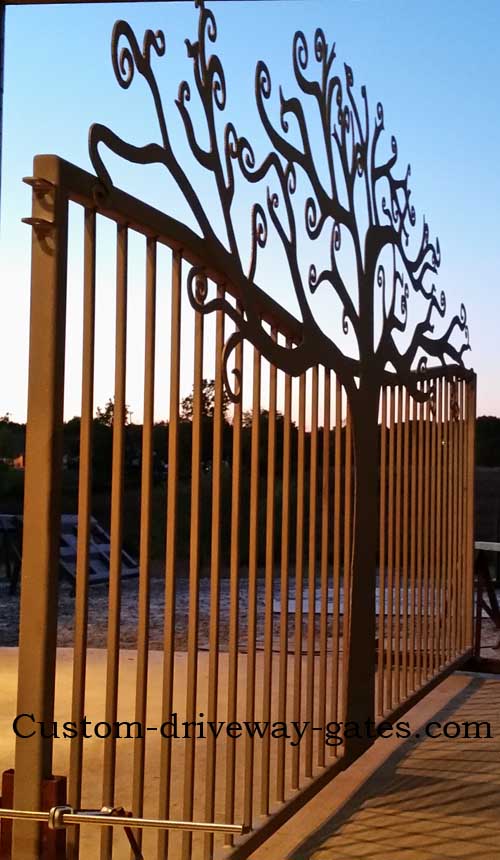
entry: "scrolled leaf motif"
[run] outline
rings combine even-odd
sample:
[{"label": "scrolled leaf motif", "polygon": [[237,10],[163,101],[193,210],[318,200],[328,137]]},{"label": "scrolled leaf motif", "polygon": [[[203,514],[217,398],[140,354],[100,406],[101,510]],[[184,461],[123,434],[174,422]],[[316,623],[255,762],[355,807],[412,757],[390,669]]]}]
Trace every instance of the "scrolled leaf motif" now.
[{"label": "scrolled leaf motif", "polygon": [[271,192],[270,187],[267,190],[267,198],[268,208],[270,212],[279,208],[279,195],[275,192]]},{"label": "scrolled leaf motif", "polygon": [[164,32],[161,30],[153,31],[149,28],[145,33],[143,43],[143,56],[149,66],[151,63],[151,50],[153,49],[157,55],[160,57],[164,56],[166,48],[166,42]]},{"label": "scrolled leaf motif", "polygon": [[285,172],[285,181],[287,189],[288,195],[291,196],[295,194],[297,186],[297,177],[295,167],[292,162],[286,166]]},{"label": "scrolled leaf motif", "polygon": [[328,47],[326,40],[325,35],[322,29],[318,28],[315,33],[314,39],[315,55],[317,62],[321,63],[325,61],[327,57],[327,53]]},{"label": "scrolled leaf motif", "polygon": [[295,73],[296,77],[298,77],[301,71],[306,71],[309,61],[309,53],[307,41],[305,35],[302,31],[297,31],[294,36],[292,53]]},{"label": "scrolled leaf motif", "polygon": [[267,100],[270,98],[272,90],[271,76],[268,68],[265,62],[259,61],[256,68],[256,91],[257,97],[261,96]]},{"label": "scrolled leaf motif", "polygon": [[260,204],[254,204],[252,211],[252,245],[251,258],[248,276],[248,281],[253,282],[255,275],[257,260],[257,247],[265,248],[268,238],[268,229],[266,213]]},{"label": "scrolled leaf motif", "polygon": [[460,307],[460,326],[463,331],[467,328],[467,313],[465,305],[462,303]]},{"label": "scrolled leaf motif", "polygon": [[234,377],[235,387],[231,384],[228,371],[228,367],[231,356],[238,346],[244,342],[244,335],[238,330],[231,334],[224,346],[222,356],[222,369],[223,381],[228,395],[231,401],[236,404],[241,402],[242,390],[242,375],[239,368],[233,368],[231,372]]},{"label": "scrolled leaf motif", "polygon": [[347,104],[340,113],[339,122],[346,134],[349,134],[351,126],[351,114],[348,107],[347,108]]},{"label": "scrolled leaf motif", "polygon": [[332,230],[331,239],[331,256],[333,261],[335,253],[340,251],[341,247],[341,229],[339,223],[335,222]]},{"label": "scrolled leaf motif", "polygon": [[[112,64],[116,79],[122,88],[128,89],[133,80],[135,69],[142,75],[146,77],[150,77],[151,61],[151,49],[160,57],[165,54],[166,44],[164,33],[160,30],[156,31],[146,30],[143,41],[143,48],[142,53],[137,40],[130,26],[124,21],[118,21],[114,27],[112,37]],[[127,39],[128,44],[119,48],[121,38]]]},{"label": "scrolled leaf motif", "polygon": [[401,297],[401,311],[405,325],[407,321],[408,315],[408,302],[410,295],[410,291],[407,283],[405,281],[403,291]]},{"label": "scrolled leaf motif", "polygon": [[365,167],[365,157],[364,148],[360,144],[356,144],[355,149],[355,159],[356,169],[358,177],[362,177],[364,173]]},{"label": "scrolled leaf motif", "polygon": [[224,133],[226,155],[233,160],[236,160],[238,156],[238,138],[235,127],[232,123],[227,123]]},{"label": "scrolled leaf motif", "polygon": [[190,303],[194,310],[198,312],[204,312],[204,307],[208,294],[208,280],[203,268],[196,266],[192,266],[188,274],[187,281],[187,292]]},{"label": "scrolled leaf motif", "polygon": [[211,87],[214,101],[219,111],[224,111],[226,106],[227,94],[226,83],[223,68],[218,57],[212,56],[210,63],[210,67]]},{"label": "scrolled leaf motif", "polygon": [[208,284],[206,276],[202,273],[198,273],[195,279],[195,293],[196,299],[200,304],[204,303],[207,297],[208,293]]},{"label": "scrolled leaf motif", "polygon": [[318,214],[317,204],[313,197],[307,197],[305,204],[305,224],[308,237],[312,240],[317,239],[321,234],[326,218]]},{"label": "scrolled leaf motif", "polygon": [[400,216],[400,211],[398,202],[396,197],[391,198],[392,216],[392,221],[394,225],[398,224]]},{"label": "scrolled leaf motif", "polygon": [[429,385],[428,391],[429,407],[430,414],[432,417],[436,416],[437,410],[437,396],[436,384],[434,383]]},{"label": "scrolled leaf motif", "polygon": [[309,288],[312,294],[315,292],[318,286],[318,277],[317,270],[315,264],[310,264],[309,268],[308,281]]},{"label": "scrolled leaf motif", "polygon": [[[256,63],[255,94],[259,115],[271,149],[260,161],[248,139],[239,135],[231,122],[225,124],[223,138],[217,131],[213,114],[227,110],[227,83],[220,58],[206,49],[217,40],[216,18],[202,0],[195,0],[199,13],[197,41],[185,40],[210,144],[201,146],[190,115],[193,87],[181,81],[177,102],[191,151],[200,165],[211,173],[216,185],[227,234],[223,240],[216,236],[208,215],[173,150],[168,133],[168,124],[151,64],[153,55],[160,57],[166,52],[163,31],[145,31],[142,52],[132,31],[124,21],[115,26],[112,44],[113,67],[121,88],[129,88],[136,71],[144,77],[153,95],[161,136],[161,144],[129,145],[104,126],[92,127],[90,154],[103,189],[109,189],[112,182],[96,149],[99,143],[137,164],[163,163],[177,183],[194,215],[203,238],[223,263],[219,276],[234,285],[240,311],[220,297],[209,301],[203,271],[189,273],[188,294],[193,308],[204,314],[223,309],[234,322],[237,332],[226,344],[227,356],[246,337],[265,356],[294,376],[320,362],[340,375],[353,398],[361,388],[354,380],[369,353],[371,378],[385,385],[387,365],[407,379],[421,351],[445,365],[451,361],[462,364],[469,338],[465,308],[453,318],[445,335],[435,335],[434,316],[444,317],[447,302],[428,285],[429,273],[436,273],[441,261],[439,242],[431,243],[425,218],[419,250],[412,256],[409,250],[410,227],[416,226],[416,214],[409,187],[410,165],[402,175],[397,174],[398,145],[394,135],[390,138],[390,156],[380,159],[379,144],[386,123],[382,103],[377,101],[374,116],[370,113],[366,88],[361,86],[361,102],[355,93],[353,69],[346,63],[342,75],[334,73],[335,45],[329,47],[323,31],[317,28],[310,46],[302,30],[295,34],[292,47],[292,61],[296,84],[318,112],[321,133],[313,138],[306,111],[297,97],[287,97],[280,86],[277,118],[271,118],[271,73],[264,60]],[[265,331],[254,300],[258,250],[268,244],[271,229],[283,246],[301,316],[301,337],[290,348],[274,343]],[[314,318],[307,299],[323,283],[333,289],[342,306],[342,330],[355,333],[360,360],[350,359],[323,331],[320,320]],[[251,257],[248,270],[243,264],[231,208],[235,189],[234,172],[238,168],[244,180],[267,187],[265,201],[255,201],[251,217]],[[300,243],[296,220],[311,240],[318,240],[326,224],[331,225],[330,266],[320,273],[312,261],[306,275],[297,251]],[[384,296],[383,331],[377,351],[363,339],[371,327],[359,318],[360,309],[374,305],[364,300],[364,292],[377,290],[377,283]],[[406,327],[410,292],[418,293],[429,304],[426,316],[416,327],[407,350],[401,355],[392,336]],[[351,295],[352,285],[345,283],[336,261],[344,231],[355,250],[357,280],[353,281],[358,296]],[[293,206],[299,175],[311,184],[306,194],[304,220],[297,219]],[[387,246],[398,254],[390,297],[381,258]],[[361,199],[360,191],[366,198],[366,220],[362,223],[353,204]],[[450,336],[459,330],[466,340],[459,348],[451,345]],[[314,155],[318,143],[325,147],[320,169]],[[291,117],[298,144],[290,140]],[[425,393],[413,386],[412,392],[421,400]],[[418,361],[419,372],[425,372],[426,360]],[[120,49],[118,42],[124,38],[128,44]]]},{"label": "scrolled leaf motif", "polygon": [[436,238],[435,249],[434,259],[434,263],[437,268],[440,267],[441,263],[441,253],[439,240],[440,239]]},{"label": "scrolled leaf motif", "polygon": [[440,294],[439,304],[440,316],[444,316],[446,312],[446,307],[447,305],[446,300],[446,296],[444,291],[441,291]]},{"label": "scrolled leaf motif", "polygon": [[252,180],[252,172],[255,168],[256,162],[254,151],[249,141],[245,138],[239,138],[238,140],[237,153],[238,161],[243,174],[246,179],[250,181]]},{"label": "scrolled leaf motif", "polygon": [[188,82],[184,80],[179,85],[178,93],[177,104],[180,109],[184,108],[187,102],[190,102],[191,98],[191,90]]},{"label": "scrolled leaf motif", "polygon": [[289,129],[289,124],[286,118],[286,115],[288,111],[286,100],[284,96],[281,86],[279,90],[280,102],[280,121],[281,127],[284,133],[288,135]]},{"label": "scrolled leaf motif", "polygon": [[381,207],[384,214],[385,214],[388,219],[389,223],[392,224],[392,215],[390,210],[387,205],[387,200],[385,196],[383,196],[381,202]]},{"label": "scrolled leaf motif", "polygon": [[113,52],[113,64],[116,78],[119,84],[123,89],[127,89],[133,80],[135,68],[133,54],[129,47],[122,47],[118,57],[116,51]]},{"label": "scrolled leaf motif", "polygon": [[204,7],[204,3],[197,0],[196,1],[195,5],[202,9],[202,15],[200,19],[200,25],[199,29],[200,35],[200,42],[204,45],[204,36],[206,35],[211,42],[215,43],[217,39],[217,25],[214,13],[211,10]]}]

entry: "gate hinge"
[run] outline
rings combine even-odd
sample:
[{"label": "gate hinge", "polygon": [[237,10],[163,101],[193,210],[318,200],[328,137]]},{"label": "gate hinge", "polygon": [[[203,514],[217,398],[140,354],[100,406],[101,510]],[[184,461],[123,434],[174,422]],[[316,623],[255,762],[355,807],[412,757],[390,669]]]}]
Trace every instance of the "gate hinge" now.
[{"label": "gate hinge", "polygon": [[31,186],[35,192],[40,196],[44,196],[55,187],[54,183],[49,180],[39,177],[23,177],[23,182]]},{"label": "gate hinge", "polygon": [[53,221],[48,221],[47,219],[28,217],[21,219],[23,223],[33,227],[38,234],[42,235],[46,235],[51,232],[55,225]]},{"label": "gate hinge", "polygon": [[[23,182],[31,186],[36,196],[40,202],[50,193],[54,191],[56,187],[53,182],[41,177],[24,177]],[[50,233],[55,226],[54,222],[42,217],[29,217],[21,218],[22,222],[32,227],[40,238],[42,239]],[[46,205],[42,204],[42,209],[46,209]]]}]

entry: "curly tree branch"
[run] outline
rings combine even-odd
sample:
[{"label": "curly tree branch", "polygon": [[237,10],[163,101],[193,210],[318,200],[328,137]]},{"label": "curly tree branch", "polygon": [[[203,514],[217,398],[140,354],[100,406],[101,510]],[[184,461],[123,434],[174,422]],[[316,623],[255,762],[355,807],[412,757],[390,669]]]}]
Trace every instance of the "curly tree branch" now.
[{"label": "curly tree branch", "polygon": [[[469,348],[466,312],[463,306],[442,335],[434,336],[434,316],[445,317],[446,300],[427,279],[438,271],[441,262],[439,241],[431,242],[425,218],[418,248],[412,254],[409,239],[417,220],[409,186],[410,166],[401,177],[395,174],[398,155],[397,140],[391,136],[391,155],[380,160],[378,150],[384,128],[384,111],[378,102],[372,129],[366,88],[361,86],[361,104],[355,100],[353,71],[345,64],[342,77],[334,72],[335,46],[329,46],[321,29],[315,30],[313,52],[320,74],[312,74],[308,42],[301,30],[295,34],[292,50],[293,69],[299,90],[312,101],[318,113],[322,134],[314,143],[323,147],[323,159],[316,158],[303,104],[296,96],[286,97],[280,87],[278,125],[270,119],[271,75],[264,61],[256,65],[255,88],[257,111],[272,149],[258,164],[250,140],[237,134],[234,124],[226,122],[222,143],[216,129],[216,116],[227,108],[227,86],[220,58],[206,49],[218,39],[215,17],[202,0],[195,0],[199,11],[197,41],[185,41],[208,138],[208,146],[202,146],[189,109],[192,93],[188,81],[181,81],[176,102],[190,149],[197,162],[213,176],[224,220],[227,244],[214,233],[209,216],[171,146],[166,118],[152,66],[152,54],[165,55],[165,37],[161,31],[146,30],[142,51],[129,25],[121,20],[114,27],[112,39],[113,68],[120,87],[129,88],[136,70],[145,80],[152,96],[162,142],[137,146],[130,144],[99,123],[90,128],[89,153],[105,194],[112,182],[98,149],[101,142],[116,154],[138,164],[164,164],[183,194],[206,241],[224,263],[220,274],[234,285],[239,298],[237,309],[221,298],[206,302],[206,288],[192,288],[204,274],[194,269],[188,280],[189,301],[202,314],[224,309],[237,327],[227,342],[224,355],[224,375],[228,386],[227,360],[243,338],[250,340],[266,358],[294,376],[319,363],[336,372],[350,392],[356,391],[355,381],[369,365],[371,384],[384,385],[390,363],[401,377],[409,380],[419,353],[423,353],[419,369],[430,356],[444,365],[450,362],[462,365],[464,352]],[[259,315],[255,279],[259,252],[268,242],[271,224],[283,247],[302,319],[301,343],[279,345],[264,328]],[[328,284],[340,301],[344,334],[351,329],[358,342],[359,361],[349,358],[326,334],[311,312],[308,296]],[[267,183],[266,203],[255,202],[251,214],[251,248],[249,265],[245,273],[232,216],[235,188],[235,164],[243,178],[252,184]],[[329,230],[331,264],[320,272],[311,260],[305,281],[298,255],[299,231],[303,230],[312,244]],[[337,263],[343,231],[349,234],[353,243],[357,277],[357,302]],[[426,316],[415,328],[406,351],[399,352],[393,336],[406,331],[412,293],[428,303]],[[299,222],[294,203],[299,171],[309,184],[303,222]],[[373,343],[374,301],[378,289],[382,297],[382,333],[376,350]],[[392,277],[388,280],[382,254],[388,246],[392,251]],[[361,221],[355,208],[361,196],[367,209]],[[454,346],[450,340],[458,331],[465,337],[461,346]],[[423,390],[414,384],[411,392],[421,400]],[[361,224],[369,225],[361,236]],[[363,183],[360,196],[357,183]]]}]

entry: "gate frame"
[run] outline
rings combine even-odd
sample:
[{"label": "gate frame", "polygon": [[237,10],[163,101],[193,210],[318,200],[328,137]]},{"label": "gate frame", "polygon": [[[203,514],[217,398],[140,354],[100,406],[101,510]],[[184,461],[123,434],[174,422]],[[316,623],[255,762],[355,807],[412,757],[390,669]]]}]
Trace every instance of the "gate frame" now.
[{"label": "gate frame", "polygon": [[[25,221],[33,226],[30,340],[24,515],[20,615],[17,714],[33,712],[49,722],[53,720],[55,685],[62,445],[65,353],[68,200],[63,191],[57,161],[51,171],[40,171],[33,179],[33,216]],[[43,739],[37,732],[33,737],[16,739],[14,807],[41,809],[43,781],[52,775],[52,739]],[[13,843],[14,856],[38,856],[39,827],[31,824],[22,829],[14,824]]]},{"label": "gate frame", "polygon": [[[34,158],[33,178],[26,180],[33,188],[33,216],[23,220],[33,228],[28,422],[26,448],[26,473],[19,658],[18,714],[35,710],[39,720],[53,721],[56,653],[58,570],[64,383],[68,207],[71,200],[152,238],[158,236],[174,250],[182,251],[184,260],[202,267],[208,276],[219,281],[224,268],[215,248],[211,247],[186,226],[113,186],[103,203],[95,204],[96,177],[53,155],[39,155]],[[384,721],[394,721],[472,656],[473,590],[473,510],[475,387],[475,372],[456,366],[434,368],[417,376],[418,380],[436,377],[464,379],[467,383],[469,448],[468,453],[468,532],[464,543],[470,580],[465,609],[468,618],[466,650],[389,714],[384,716]],[[51,777],[53,741],[36,736],[16,740],[14,806],[19,809],[41,809],[43,780]],[[275,811],[260,827],[238,840],[231,856],[243,860],[330,780],[364,751],[358,744],[348,744],[344,755]],[[302,324],[256,287],[256,302],[263,319],[271,324],[285,321],[292,337],[301,338]],[[39,856],[39,824],[26,823],[14,825],[13,856],[34,859]],[[366,627],[366,611],[350,616],[350,643],[361,645]],[[375,677],[375,654],[367,661],[371,675]],[[378,510],[378,500],[373,501],[374,512]],[[226,290],[230,292],[230,282],[226,281]]]}]

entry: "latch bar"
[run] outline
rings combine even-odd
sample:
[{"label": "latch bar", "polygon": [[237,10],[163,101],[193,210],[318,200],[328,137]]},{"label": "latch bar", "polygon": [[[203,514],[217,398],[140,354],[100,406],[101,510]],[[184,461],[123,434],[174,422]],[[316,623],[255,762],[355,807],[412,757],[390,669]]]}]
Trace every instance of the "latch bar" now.
[{"label": "latch bar", "polygon": [[48,811],[37,811],[6,809],[0,808],[0,818],[15,820],[26,820],[50,823],[57,828],[80,824],[95,824],[101,826],[108,826],[134,828],[154,828],[164,830],[199,831],[215,833],[228,833],[240,835],[248,831],[243,825],[209,822],[169,820],[142,818],[124,815],[114,815],[94,810],[83,810],[75,811],[66,806],[57,806]]}]

